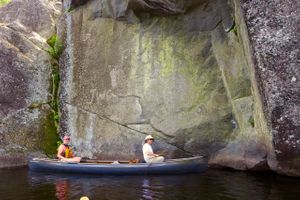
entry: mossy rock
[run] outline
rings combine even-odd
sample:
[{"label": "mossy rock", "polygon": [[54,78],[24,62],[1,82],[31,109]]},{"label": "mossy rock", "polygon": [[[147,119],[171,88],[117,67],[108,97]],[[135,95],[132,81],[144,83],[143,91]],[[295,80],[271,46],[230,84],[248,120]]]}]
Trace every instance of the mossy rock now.
[{"label": "mossy rock", "polygon": [[55,114],[54,113],[50,113],[45,120],[43,124],[43,128],[44,132],[43,137],[41,144],[41,148],[45,154],[46,154],[49,156],[56,154],[57,148],[57,142],[60,141],[60,140],[54,118],[55,118]]}]

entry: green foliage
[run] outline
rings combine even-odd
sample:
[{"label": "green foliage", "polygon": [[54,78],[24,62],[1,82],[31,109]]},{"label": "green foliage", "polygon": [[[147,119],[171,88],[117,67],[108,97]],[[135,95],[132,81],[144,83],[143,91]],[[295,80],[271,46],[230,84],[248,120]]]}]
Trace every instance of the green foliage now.
[{"label": "green foliage", "polygon": [[70,12],[74,10],[75,8],[71,6],[67,11],[68,12]]},{"label": "green foliage", "polygon": [[4,6],[12,1],[10,0],[0,0],[0,7]]},{"label": "green foliage", "polygon": [[249,117],[248,121],[251,125],[253,128],[255,126],[255,122],[253,116],[250,116],[250,119]]},{"label": "green foliage", "polygon": [[[58,96],[60,78],[59,71],[58,60],[63,50],[63,44],[56,34],[52,35],[47,41],[47,43],[50,47],[47,51],[51,56],[53,58],[51,62],[52,71],[51,80],[52,84],[51,85],[51,95],[52,97],[50,102],[47,102],[51,105],[52,111],[45,123],[44,129],[45,131],[45,135],[43,147],[44,152],[49,156],[55,154],[57,150],[57,148],[61,142],[58,134],[59,126],[59,121],[60,117],[59,112],[59,101]],[[34,104],[33,106],[38,106]]]},{"label": "green foliage", "polygon": [[63,44],[56,34],[54,34],[47,40],[48,46],[52,47],[47,50],[48,52],[55,61],[55,62],[52,63],[52,77],[51,75],[52,81],[52,94],[51,105],[53,113],[53,119],[55,127],[58,129],[59,119],[59,107],[58,94],[60,77],[59,72],[58,60],[60,55],[61,55],[63,48]]},{"label": "green foliage", "polygon": [[53,35],[47,40],[47,44],[53,48],[54,48],[56,42],[58,37],[55,33],[54,35]]},{"label": "green foliage", "polygon": [[52,106],[53,110],[58,111],[58,93],[60,77],[59,74],[56,70],[52,70],[52,93],[51,108]]},{"label": "green foliage", "polygon": [[56,143],[57,149],[62,143],[61,139],[60,141],[59,139]]},{"label": "green foliage", "polygon": [[59,80],[59,75],[58,73],[54,73],[53,75],[52,73],[52,96],[51,105],[53,113],[53,118],[54,124],[57,129],[59,128],[59,103],[58,98]]},{"label": "green foliage", "polygon": [[56,34],[54,34],[54,35],[50,37],[47,41],[48,45],[52,48],[50,48],[47,50],[48,52],[51,56],[53,58],[57,60],[58,60],[60,55],[61,55],[63,48],[63,44]]}]

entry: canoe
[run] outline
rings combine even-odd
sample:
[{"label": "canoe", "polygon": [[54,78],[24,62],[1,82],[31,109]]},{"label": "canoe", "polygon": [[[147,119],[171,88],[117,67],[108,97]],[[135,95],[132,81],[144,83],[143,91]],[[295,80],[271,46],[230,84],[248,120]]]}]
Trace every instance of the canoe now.
[{"label": "canoe", "polygon": [[197,157],[174,159],[168,159],[162,163],[129,163],[129,161],[122,161],[118,162],[114,161],[106,161],[71,163],[67,162],[63,162],[56,159],[40,158],[34,158],[29,161],[29,169],[32,171],[38,171],[58,173],[65,173],[88,174],[101,174],[124,175],[154,174],[171,174],[194,173],[199,173],[204,172],[207,168],[208,164],[206,159],[201,156]]}]

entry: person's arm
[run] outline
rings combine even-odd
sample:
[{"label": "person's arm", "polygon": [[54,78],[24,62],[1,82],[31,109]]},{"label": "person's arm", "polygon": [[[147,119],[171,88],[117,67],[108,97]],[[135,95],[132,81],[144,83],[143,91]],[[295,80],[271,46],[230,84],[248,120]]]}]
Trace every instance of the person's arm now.
[{"label": "person's arm", "polygon": [[62,156],[62,153],[64,149],[64,146],[62,145],[60,145],[58,149],[57,156],[58,159],[64,160],[65,158],[66,157]]},{"label": "person's arm", "polygon": [[153,153],[152,147],[151,149],[151,146],[148,146],[147,143],[145,147],[144,145],[144,149],[142,150],[144,150],[146,155],[152,157],[157,157],[160,155]]},{"label": "person's arm", "polygon": [[146,155],[151,156],[158,157],[160,155],[150,152],[146,152]]}]

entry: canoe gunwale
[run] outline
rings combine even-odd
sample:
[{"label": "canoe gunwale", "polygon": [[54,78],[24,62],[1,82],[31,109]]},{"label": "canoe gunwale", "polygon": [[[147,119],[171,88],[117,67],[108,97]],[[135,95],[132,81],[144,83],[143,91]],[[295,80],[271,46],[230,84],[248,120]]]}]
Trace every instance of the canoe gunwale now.
[{"label": "canoe gunwale", "polygon": [[29,169],[33,171],[43,171],[61,173],[65,173],[104,174],[117,174],[124,175],[129,174],[133,175],[137,174],[178,174],[195,172],[197,173],[205,171],[207,168],[207,162],[201,157],[190,157],[192,158],[176,159],[171,159],[161,163],[118,163],[111,161],[104,163],[77,163],[63,162],[57,159],[39,158],[31,159],[29,162]]},{"label": "canoe gunwale", "polygon": [[[130,161],[118,160],[98,160],[94,162],[78,162],[80,163],[74,162],[68,162],[62,161],[58,159],[42,158],[34,158],[31,160],[36,161],[60,163],[71,164],[78,164],[83,165],[88,164],[86,165],[95,164],[128,164],[132,165],[141,164],[162,164],[160,163],[130,163]],[[195,157],[184,158],[170,159],[166,159],[165,162],[161,162],[164,163],[174,163],[183,162],[200,160],[204,158],[203,156],[199,156]],[[113,163],[117,161],[119,163]]]}]

